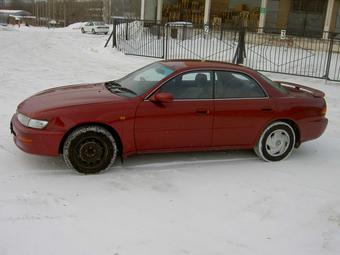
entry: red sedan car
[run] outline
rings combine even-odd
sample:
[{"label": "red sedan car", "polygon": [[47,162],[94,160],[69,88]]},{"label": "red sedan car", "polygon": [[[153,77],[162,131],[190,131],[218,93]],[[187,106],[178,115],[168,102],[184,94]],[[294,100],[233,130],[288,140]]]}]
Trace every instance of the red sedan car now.
[{"label": "red sedan car", "polygon": [[184,60],[156,62],[142,68],[118,80],[103,83],[67,86],[49,89],[33,96],[21,103],[11,121],[11,128],[16,145],[25,152],[42,155],[56,156],[62,154],[67,165],[82,173],[95,173],[110,167],[118,156],[124,157],[137,153],[239,149],[253,148],[258,156],[266,161],[277,161],[287,158],[295,147],[306,141],[318,138],[324,131],[327,125],[326,106],[323,92],[297,84],[272,81],[263,75],[246,67],[219,62]]}]

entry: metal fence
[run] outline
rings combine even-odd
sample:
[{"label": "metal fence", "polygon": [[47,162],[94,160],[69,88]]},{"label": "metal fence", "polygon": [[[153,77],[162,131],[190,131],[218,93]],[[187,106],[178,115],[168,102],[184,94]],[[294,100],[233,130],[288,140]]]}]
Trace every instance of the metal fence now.
[{"label": "metal fence", "polygon": [[243,64],[257,70],[311,77],[323,78],[340,82],[340,38],[335,33],[324,33],[328,39],[292,36],[280,32],[264,33],[262,28],[240,28],[221,26],[204,27],[185,22],[176,22],[161,24],[155,21],[122,19],[113,19],[112,45],[126,54],[168,59],[193,59],[222,61]]}]

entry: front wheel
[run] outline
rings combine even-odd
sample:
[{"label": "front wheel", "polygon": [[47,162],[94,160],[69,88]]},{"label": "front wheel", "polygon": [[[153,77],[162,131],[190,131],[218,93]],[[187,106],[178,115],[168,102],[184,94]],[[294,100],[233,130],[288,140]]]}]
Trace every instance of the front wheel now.
[{"label": "front wheel", "polygon": [[74,169],[83,174],[91,174],[101,172],[99,171],[105,170],[111,167],[115,161],[117,154],[117,148],[115,139],[107,130],[99,126],[84,126],[86,127],[81,127],[73,131],[67,138],[63,147],[63,156],[64,160],[69,167]]},{"label": "front wheel", "polygon": [[84,28],[81,28],[81,32],[84,33],[85,33],[85,32]]},{"label": "front wheel", "polygon": [[294,148],[296,137],[294,129],[287,123],[283,122],[275,122],[267,127],[263,132],[257,144],[254,148],[255,153],[262,159],[266,161],[279,161],[285,159],[290,155]]},{"label": "front wheel", "polygon": [[92,34],[96,34],[96,33],[95,29],[92,29]]}]

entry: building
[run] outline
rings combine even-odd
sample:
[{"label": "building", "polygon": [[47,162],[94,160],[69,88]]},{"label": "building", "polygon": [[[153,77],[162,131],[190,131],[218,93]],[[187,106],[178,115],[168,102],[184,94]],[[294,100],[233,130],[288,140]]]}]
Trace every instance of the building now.
[{"label": "building", "polygon": [[7,24],[11,23],[14,24],[18,24],[22,22],[23,21],[28,22],[26,21],[31,20],[36,17],[32,17],[31,15],[32,14],[28,12],[23,10],[8,10],[0,9],[0,24]]},{"label": "building", "polygon": [[[103,20],[109,23],[111,21],[111,17],[114,16],[120,16],[138,18],[140,17],[141,0],[103,0]],[[149,4],[152,9],[153,7],[151,6],[156,6],[157,2]]]},{"label": "building", "polygon": [[171,21],[188,21],[194,23],[210,25],[220,24],[234,26],[245,19],[248,27],[258,27],[261,32],[279,32],[284,29],[290,34],[310,36],[319,36],[328,37],[328,32],[336,32],[340,33],[340,0],[137,0],[104,0],[104,7],[106,1],[107,10],[105,18],[109,19],[109,14],[116,16],[140,17],[141,19],[154,20],[158,20],[164,23]]}]

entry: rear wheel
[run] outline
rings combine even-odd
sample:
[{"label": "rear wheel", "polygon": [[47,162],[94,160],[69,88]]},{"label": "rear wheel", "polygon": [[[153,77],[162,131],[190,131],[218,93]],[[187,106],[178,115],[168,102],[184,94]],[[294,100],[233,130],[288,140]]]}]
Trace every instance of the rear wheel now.
[{"label": "rear wheel", "polygon": [[275,122],[267,127],[263,132],[257,144],[254,148],[255,153],[262,159],[266,161],[279,161],[285,159],[290,155],[294,148],[296,137],[294,129],[287,123],[283,122]]},{"label": "rear wheel", "polygon": [[63,147],[63,156],[64,160],[69,167],[74,169],[81,173],[88,174],[97,173],[103,170],[110,168],[115,161],[117,153],[117,148],[115,139],[107,130],[99,126],[84,126],[86,127],[81,127],[73,131],[67,138]]},{"label": "rear wheel", "polygon": [[92,29],[92,34],[96,34],[96,33],[95,29]]}]

